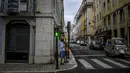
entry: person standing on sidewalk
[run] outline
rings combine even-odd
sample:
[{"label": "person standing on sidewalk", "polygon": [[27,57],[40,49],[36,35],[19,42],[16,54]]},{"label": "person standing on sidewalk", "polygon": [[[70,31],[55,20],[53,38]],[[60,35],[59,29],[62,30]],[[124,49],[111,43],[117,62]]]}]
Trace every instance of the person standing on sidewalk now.
[{"label": "person standing on sidewalk", "polygon": [[65,58],[65,63],[68,63],[68,59],[67,61],[68,57],[68,47],[66,42],[64,40],[65,48],[65,56],[64,60]]},{"label": "person standing on sidewalk", "polygon": [[65,51],[64,39],[62,37],[59,44],[60,52],[60,60],[61,58],[60,63],[62,65],[64,65]]}]

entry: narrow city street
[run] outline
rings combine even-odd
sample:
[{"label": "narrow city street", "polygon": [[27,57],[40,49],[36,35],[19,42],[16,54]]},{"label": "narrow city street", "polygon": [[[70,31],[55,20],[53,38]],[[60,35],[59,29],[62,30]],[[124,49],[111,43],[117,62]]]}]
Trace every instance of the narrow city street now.
[{"label": "narrow city street", "polygon": [[130,0],[0,0],[0,73],[130,73]]},{"label": "narrow city street", "polygon": [[66,72],[71,73],[130,73],[130,59],[129,57],[125,58],[121,57],[113,57],[115,58],[105,56],[104,51],[105,50],[92,50],[86,47],[87,46],[82,46],[74,44],[72,46],[71,44],[71,49],[78,64],[78,67],[72,70],[67,71],[63,72],[58,72],[61,73],[68,73]]}]

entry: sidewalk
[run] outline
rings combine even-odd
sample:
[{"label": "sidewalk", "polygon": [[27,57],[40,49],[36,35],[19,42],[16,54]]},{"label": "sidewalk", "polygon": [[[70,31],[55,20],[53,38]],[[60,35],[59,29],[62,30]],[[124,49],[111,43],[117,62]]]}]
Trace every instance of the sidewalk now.
[{"label": "sidewalk", "polygon": [[65,65],[59,65],[59,69],[56,70],[55,68],[55,64],[49,64],[45,65],[39,64],[1,64],[0,67],[0,72],[52,72],[63,71],[73,69],[77,67],[77,62],[76,62],[72,53],[71,51],[70,53],[70,57],[69,61],[68,59],[69,63],[65,63]]}]

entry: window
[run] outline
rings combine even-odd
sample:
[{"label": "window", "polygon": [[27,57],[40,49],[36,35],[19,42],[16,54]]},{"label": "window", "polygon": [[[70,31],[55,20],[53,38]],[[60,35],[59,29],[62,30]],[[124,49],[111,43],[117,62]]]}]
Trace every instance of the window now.
[{"label": "window", "polygon": [[20,11],[25,12],[27,11],[27,8],[28,0],[20,0]]},{"label": "window", "polygon": [[104,28],[106,24],[106,19],[104,19]]},{"label": "window", "polygon": [[0,7],[1,9],[2,1],[1,0],[0,1]]},{"label": "window", "polygon": [[108,18],[108,26],[110,26],[111,19],[109,15]]},{"label": "window", "polygon": [[97,23],[98,21],[98,14],[97,16]]},{"label": "window", "polygon": [[116,22],[116,13],[114,13],[113,16],[113,23],[115,26]]},{"label": "window", "polygon": [[130,20],[130,4],[128,7],[128,16]]},{"label": "window", "polygon": [[100,21],[102,19],[101,15],[101,11],[99,15],[100,15]]},{"label": "window", "polygon": [[97,14],[97,23],[99,20],[99,14]]},{"label": "window", "polygon": [[53,0],[53,6],[54,10],[53,10],[55,14],[56,12],[56,7],[55,0]]},{"label": "window", "polygon": [[124,12],[122,8],[120,11],[120,21],[123,21],[124,19]]},{"label": "window", "polygon": [[125,0],[119,0],[120,3]]},{"label": "window", "polygon": [[112,2],[113,8],[116,4],[116,0],[112,0]]},{"label": "window", "polygon": [[104,14],[106,10],[105,11],[106,7],[105,1],[103,5],[104,9]]},{"label": "window", "polygon": [[3,4],[4,1],[5,0],[0,0],[0,11],[1,13],[3,9],[3,5],[4,3]]},{"label": "window", "polygon": [[110,0],[107,0],[108,4],[108,10],[110,10]]},{"label": "window", "polygon": [[96,23],[96,16],[94,16],[94,20]]}]

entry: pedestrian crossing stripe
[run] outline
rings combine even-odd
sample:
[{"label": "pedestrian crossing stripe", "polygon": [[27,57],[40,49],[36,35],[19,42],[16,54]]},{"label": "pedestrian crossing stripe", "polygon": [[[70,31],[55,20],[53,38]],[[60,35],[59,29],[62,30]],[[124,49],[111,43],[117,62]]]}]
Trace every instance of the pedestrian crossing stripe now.
[{"label": "pedestrian crossing stripe", "polygon": [[[95,62],[95,64],[99,65],[104,68],[108,69],[111,68],[115,68],[106,63],[101,61],[102,60],[98,59],[94,58],[96,59],[90,59],[90,61]],[[114,65],[118,66],[122,68],[129,68],[129,67],[121,63],[107,58],[103,58],[103,60],[108,62]],[[78,59],[79,62],[87,69],[96,69],[93,65],[86,60],[82,59]],[[125,63],[130,64],[130,61],[129,61],[122,59],[115,59]]]},{"label": "pedestrian crossing stripe", "polygon": [[111,65],[106,64],[101,61],[97,59],[91,59],[92,61],[98,64],[104,68],[114,68],[110,66]]},{"label": "pedestrian crossing stripe", "polygon": [[128,66],[122,64],[113,60],[105,58],[104,60],[105,60],[118,66],[122,68],[128,68]]},{"label": "pedestrian crossing stripe", "polygon": [[130,61],[125,60],[121,59],[117,59],[117,60],[130,64]]},{"label": "pedestrian crossing stripe", "polygon": [[95,69],[92,65],[83,59],[78,59],[86,69]]}]

